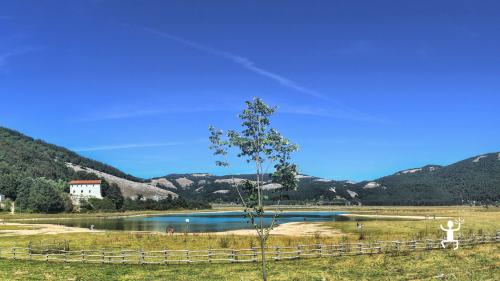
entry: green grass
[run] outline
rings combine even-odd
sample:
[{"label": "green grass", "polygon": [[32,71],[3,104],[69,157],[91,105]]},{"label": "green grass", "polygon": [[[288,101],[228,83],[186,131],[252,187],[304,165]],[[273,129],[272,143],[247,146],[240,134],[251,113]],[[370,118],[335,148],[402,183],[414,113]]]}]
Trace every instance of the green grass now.
[{"label": "green grass", "polygon": [[[275,262],[271,262],[268,267],[270,280],[500,280],[500,245],[482,245],[471,249],[461,249],[457,251],[442,251],[420,252],[397,256],[387,255],[359,256]],[[201,280],[259,280],[259,264],[201,264],[168,266],[114,265],[92,265],[0,260],[0,280],[188,280],[192,281]]]},{"label": "green grass", "polygon": [[[461,248],[457,251],[439,251],[410,253],[397,256],[391,254],[274,262],[269,263],[270,280],[436,280],[435,276],[442,276],[437,280],[500,280],[500,244],[494,245],[483,245],[472,248]],[[0,260],[0,280],[7,280],[255,280],[260,278],[259,264],[204,264],[160,266],[120,265],[92,265]],[[138,233],[112,231],[101,233],[80,233],[49,235],[39,235],[0,237],[0,247],[25,246],[31,241],[35,244],[41,242],[48,243],[68,240],[71,250],[84,249],[118,248],[151,250],[170,249],[247,248],[258,245],[256,237],[248,236],[218,235],[186,235],[169,236],[159,233]],[[389,215],[430,215],[465,218],[462,234],[477,233],[492,233],[500,228],[500,208],[439,207],[354,207],[341,209],[347,211],[370,214]],[[443,233],[439,230],[439,224],[446,224],[446,219],[441,220],[387,220],[363,221],[366,240],[402,240],[414,238],[441,238]],[[342,240],[359,241],[360,233],[353,221],[337,222],[323,223],[342,233],[333,237],[310,236],[304,237],[271,236],[268,245],[275,246],[292,246],[315,243],[334,244]],[[150,215],[158,212],[131,212],[126,215]],[[68,214],[67,217],[85,217],[96,214]],[[105,217],[117,214],[98,214]],[[314,210],[332,210],[328,207]],[[29,216],[22,213],[21,217]]]},{"label": "green grass", "polygon": [[[78,233],[51,235],[40,235],[0,237],[0,246],[25,246],[31,241],[36,243],[40,241],[63,240],[69,241],[71,249],[106,248],[122,248],[152,250],[165,249],[187,249],[228,248],[238,249],[249,248],[258,244],[257,238],[251,236],[217,235],[202,235],[198,234],[169,236],[162,233],[151,233],[147,232],[141,233],[133,232],[110,231],[102,233]],[[437,214],[438,216],[455,217],[461,216],[466,220],[461,231],[463,235],[475,233],[486,233],[490,234],[500,229],[500,208],[424,207],[358,207],[347,209],[353,212],[370,214],[405,215],[428,215]],[[438,229],[440,224],[446,225],[446,219],[440,220],[384,220],[362,221],[365,239],[369,241],[384,240],[438,239],[444,234]],[[342,234],[331,237],[312,236],[306,237],[295,237],[271,236],[268,244],[276,246],[295,246],[299,244],[311,244],[315,243],[334,244],[343,241],[358,241],[361,233],[356,227],[356,223],[351,221],[324,222],[324,224],[335,230],[340,230]],[[152,212],[134,212],[125,214],[130,215],[152,214]],[[69,214],[73,217],[88,217],[90,214]],[[110,214],[99,214],[104,217]]]},{"label": "green grass", "polygon": [[[411,208],[400,209],[398,208],[387,209],[383,208],[366,210],[362,213],[370,214],[389,215],[419,215],[423,216],[436,214],[438,216],[456,218],[461,217],[465,220],[460,231],[463,235],[477,234],[486,233],[491,234],[500,229],[500,208],[450,208]],[[429,220],[373,220],[360,222],[364,225],[363,230],[367,240],[386,240],[399,239],[403,240],[412,239],[436,239],[441,238],[443,233],[439,227],[441,225],[446,226],[447,219],[431,219]],[[355,224],[342,222],[330,222],[325,224],[335,229],[339,229],[344,233],[359,237],[361,230],[357,229]]]}]

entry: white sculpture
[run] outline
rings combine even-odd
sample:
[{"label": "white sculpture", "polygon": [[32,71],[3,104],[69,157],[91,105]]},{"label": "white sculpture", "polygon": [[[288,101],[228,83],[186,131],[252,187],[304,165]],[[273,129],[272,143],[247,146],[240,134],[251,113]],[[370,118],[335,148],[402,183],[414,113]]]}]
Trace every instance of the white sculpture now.
[{"label": "white sculpture", "polygon": [[445,243],[455,243],[456,245],[454,248],[454,250],[458,249],[459,243],[459,241],[454,239],[454,232],[460,230],[461,224],[459,220],[458,223],[458,227],[457,229],[453,229],[454,223],[453,221],[449,220],[447,224],[448,228],[448,229],[445,228],[441,225],[440,224],[441,229],[447,233],[446,240],[442,240],[441,243],[442,247],[445,248]]}]

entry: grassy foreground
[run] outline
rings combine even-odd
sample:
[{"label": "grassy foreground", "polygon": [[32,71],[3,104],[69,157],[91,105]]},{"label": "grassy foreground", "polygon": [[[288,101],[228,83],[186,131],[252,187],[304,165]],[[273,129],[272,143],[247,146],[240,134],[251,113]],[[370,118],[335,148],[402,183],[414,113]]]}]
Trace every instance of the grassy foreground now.
[{"label": "grassy foreground", "polygon": [[[273,262],[269,263],[270,280],[500,280],[500,245],[482,245],[477,247],[470,249],[410,253],[406,255],[382,255],[364,256]],[[203,264],[168,266],[148,266],[132,265],[128,266],[110,265],[60,264],[38,262],[0,260],[0,280],[194,280],[259,280],[259,264]]]},{"label": "grassy foreground", "polygon": [[[342,257],[273,262],[269,263],[270,280],[500,280],[500,244],[479,245],[473,248],[461,248],[457,251],[445,250],[408,253],[398,255],[392,254]],[[205,264],[154,266],[128,265],[70,264],[4,260],[0,259],[0,280],[204,280],[260,280],[259,264]],[[198,234],[169,236],[162,233],[108,231],[99,233],[73,233],[46,235],[34,235],[0,236],[0,247],[25,246],[31,241],[35,243],[68,240],[71,250],[84,249],[122,248],[151,250],[168,249],[249,248],[257,245],[257,239],[252,236]],[[343,241],[357,242],[362,236],[365,241],[441,238],[443,234],[439,229],[440,224],[445,225],[447,218],[424,220],[385,220],[363,221],[363,230],[357,229],[353,221],[324,222],[336,235],[330,236],[271,236],[269,242],[270,246],[291,246],[316,243],[333,244]],[[461,231],[463,235],[487,233],[491,234],[500,229],[500,208],[444,207],[357,207],[344,209],[354,213],[372,215],[398,215],[417,216],[462,217],[466,220]],[[1,229],[24,228],[4,225]],[[20,217],[40,216],[23,214]],[[80,217],[71,213],[70,217]],[[114,214],[101,214],[105,217]],[[314,210],[324,210],[327,208],[318,208]],[[138,215],[142,213],[135,213],[127,215]]]}]

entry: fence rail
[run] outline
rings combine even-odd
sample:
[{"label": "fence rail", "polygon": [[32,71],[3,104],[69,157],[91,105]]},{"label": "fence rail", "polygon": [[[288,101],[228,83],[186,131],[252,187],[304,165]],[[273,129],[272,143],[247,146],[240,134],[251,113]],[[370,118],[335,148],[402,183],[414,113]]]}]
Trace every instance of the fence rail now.
[{"label": "fence rail", "polygon": [[[193,263],[240,263],[260,261],[261,255],[260,249],[256,248],[244,249],[173,250],[144,251],[140,250],[52,250],[34,249],[30,246],[20,247],[0,248],[0,258],[19,260],[36,260],[40,261],[115,264],[148,264],[167,265]],[[318,244],[290,246],[283,247],[279,246],[266,248],[266,258],[274,261],[298,259],[380,254],[385,253],[402,253],[418,251],[426,251],[442,249],[441,240],[413,240],[409,241],[383,241],[363,243]],[[465,247],[490,243],[500,243],[500,231],[493,235],[482,235],[459,239],[460,246]]]}]

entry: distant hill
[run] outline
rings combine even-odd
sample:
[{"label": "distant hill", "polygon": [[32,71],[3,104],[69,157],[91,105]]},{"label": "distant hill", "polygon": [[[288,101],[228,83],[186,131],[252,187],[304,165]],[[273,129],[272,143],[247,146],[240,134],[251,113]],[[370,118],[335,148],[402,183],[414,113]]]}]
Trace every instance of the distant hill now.
[{"label": "distant hill", "polygon": [[[109,165],[87,158],[81,156],[65,148],[61,147],[28,137],[16,131],[0,127],[0,176],[8,175],[17,178],[24,178],[28,177],[35,178],[43,177],[48,179],[69,181],[70,180],[79,178],[77,171],[97,174],[112,183],[117,183],[125,197],[135,197],[139,194],[149,198],[165,197],[169,194],[176,196],[175,194],[144,183],[144,180],[125,173]],[[15,197],[15,193],[11,192],[13,194],[5,194],[10,197]],[[4,190],[3,193],[9,193],[9,191]]]},{"label": "distant hill", "polygon": [[[394,174],[370,181],[357,182],[332,180],[306,175],[298,176],[299,186],[297,191],[284,194],[282,201],[289,204],[299,203],[326,204],[355,204],[359,203],[371,205],[438,205],[471,203],[475,202],[482,203],[500,202],[500,152],[476,156],[447,166],[432,165],[400,171]],[[238,203],[238,196],[234,186],[248,180],[254,180],[255,176],[250,174],[242,175],[215,176],[207,173],[173,174],[146,180],[125,173],[109,165],[83,157],[67,149],[39,140],[34,139],[12,130],[0,127],[0,180],[8,175],[19,178],[30,177],[34,178],[41,177],[56,180],[69,180],[78,178],[81,173],[93,173],[119,186],[124,196],[132,198],[142,195],[147,198],[158,199],[169,195],[210,202]],[[268,201],[277,201],[277,193],[273,192],[277,186],[271,183],[269,175],[265,175],[265,195]]]},{"label": "distant hill", "polygon": [[479,202],[483,203],[500,201],[500,153],[496,152],[477,156],[446,166],[430,165],[420,168],[406,170],[369,182],[361,182],[353,186],[353,190],[359,193],[359,200],[367,204],[400,204],[404,205],[441,204],[455,204]]},{"label": "distant hill", "polygon": [[[500,202],[500,153],[497,152],[473,157],[448,166],[432,165],[400,171],[394,174],[371,181],[364,181],[357,183],[346,181],[338,181],[303,175],[298,176],[299,186],[297,192],[287,192],[282,199],[289,203],[319,203],[330,204],[359,203],[371,205],[440,205]],[[151,184],[176,192],[186,197],[207,200],[211,202],[238,202],[238,196],[234,186],[246,180],[254,180],[256,175],[239,175],[217,176],[200,173],[196,174],[174,174],[151,180]],[[269,175],[267,175],[265,189],[268,200],[277,200],[276,193],[272,192],[275,186],[270,183]]]}]

